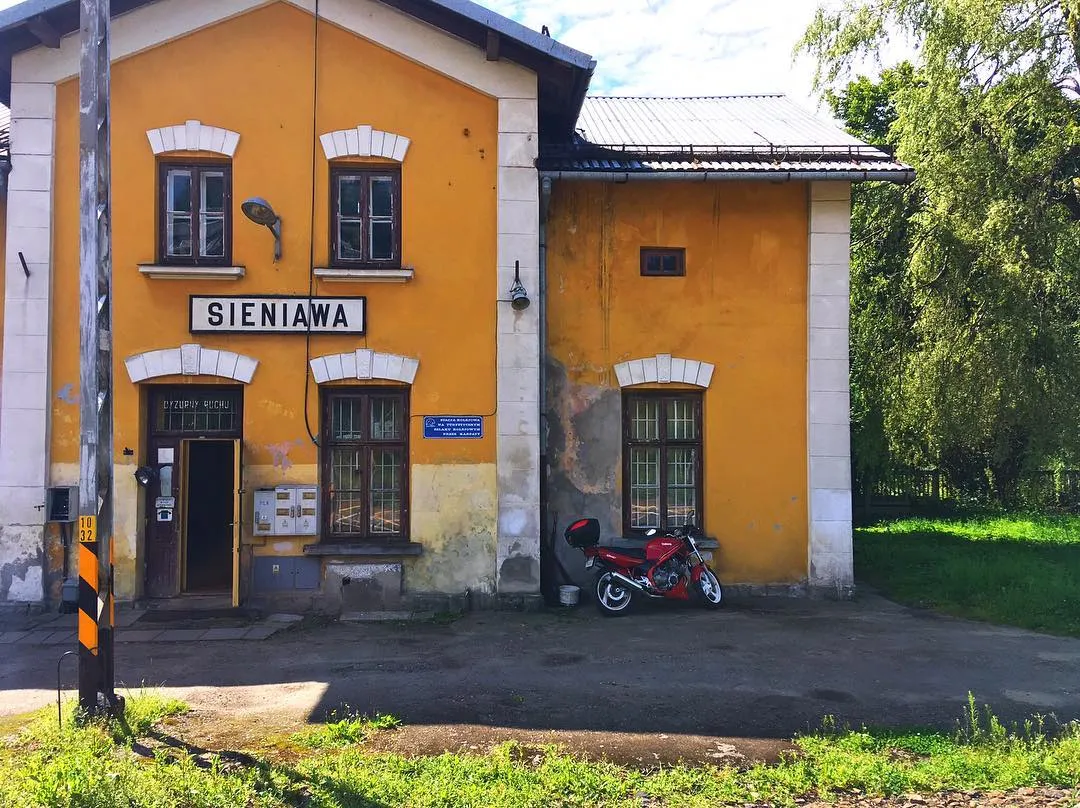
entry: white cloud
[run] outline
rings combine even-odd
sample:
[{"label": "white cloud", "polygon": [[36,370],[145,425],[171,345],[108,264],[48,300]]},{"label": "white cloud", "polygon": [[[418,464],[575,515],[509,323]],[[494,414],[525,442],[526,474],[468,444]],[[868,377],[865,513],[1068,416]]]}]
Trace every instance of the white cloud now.
[{"label": "white cloud", "polygon": [[804,57],[793,63],[792,50],[812,18],[816,5],[815,0],[489,0],[484,4],[536,30],[547,24],[552,35],[566,44],[595,56],[598,64],[591,91],[595,93],[657,95],[703,95],[783,92],[810,109],[816,106],[811,93],[813,65]]},{"label": "white cloud", "polygon": [[[793,62],[792,51],[813,16],[818,0],[478,0],[481,4],[539,31],[546,24],[554,38],[592,55],[599,62],[590,92],[601,94],[652,95],[707,95],[781,92],[811,110],[819,107],[812,93],[813,64],[804,56]],[[15,5],[18,0],[0,0],[0,10]],[[825,0],[833,6],[838,0]]]}]

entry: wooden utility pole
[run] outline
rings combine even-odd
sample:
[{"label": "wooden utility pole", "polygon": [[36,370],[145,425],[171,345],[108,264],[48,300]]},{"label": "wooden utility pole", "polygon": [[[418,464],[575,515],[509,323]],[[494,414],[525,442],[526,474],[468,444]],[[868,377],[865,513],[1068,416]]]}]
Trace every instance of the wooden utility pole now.
[{"label": "wooden utility pole", "polygon": [[112,533],[113,529],[113,406],[110,94],[110,0],[80,0],[81,65],[80,72],[80,433],[79,546],[79,702],[83,711],[90,714],[123,708],[115,693],[114,673]]}]

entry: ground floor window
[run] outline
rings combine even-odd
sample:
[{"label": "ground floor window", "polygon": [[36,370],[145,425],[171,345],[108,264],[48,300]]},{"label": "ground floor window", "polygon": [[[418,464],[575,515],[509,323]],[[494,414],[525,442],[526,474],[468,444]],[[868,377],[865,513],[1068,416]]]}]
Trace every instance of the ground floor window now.
[{"label": "ground floor window", "polygon": [[694,392],[676,393],[645,391],[623,393],[624,530],[637,533],[652,528],[663,529],[685,524],[692,510],[697,513],[697,523],[701,525],[702,483],[702,395]]},{"label": "ground floor window", "polygon": [[321,444],[325,498],[323,536],[329,540],[386,539],[405,539],[408,534],[407,514],[408,448],[408,392],[386,388],[341,388],[324,393]]}]

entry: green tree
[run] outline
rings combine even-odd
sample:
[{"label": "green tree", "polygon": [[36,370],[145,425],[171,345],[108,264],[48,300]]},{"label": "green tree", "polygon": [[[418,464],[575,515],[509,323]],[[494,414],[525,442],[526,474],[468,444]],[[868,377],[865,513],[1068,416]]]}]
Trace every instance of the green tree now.
[{"label": "green tree", "polygon": [[[940,463],[955,484],[976,488],[984,469],[990,469],[997,497],[1008,500],[1023,469],[1077,453],[1080,415],[1080,86],[1078,82],[1078,0],[1036,3],[1013,0],[850,0],[837,11],[819,10],[799,47],[818,59],[817,84],[855,135],[895,148],[897,156],[915,167],[919,179],[910,187],[864,186],[853,198],[853,422],[857,469],[870,474],[888,457],[910,463]],[[858,59],[880,54],[883,44],[899,34],[915,45],[917,61],[884,71],[878,83],[861,77],[838,90]]]}]

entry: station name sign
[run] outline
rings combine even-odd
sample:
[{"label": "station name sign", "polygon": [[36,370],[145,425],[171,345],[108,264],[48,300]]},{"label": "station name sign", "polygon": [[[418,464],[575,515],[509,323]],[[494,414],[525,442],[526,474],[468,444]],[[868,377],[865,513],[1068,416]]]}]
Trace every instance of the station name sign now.
[{"label": "station name sign", "polygon": [[194,296],[190,296],[190,312],[189,331],[194,334],[219,333],[284,333],[293,334],[324,333],[364,335],[366,325],[366,297],[255,296]]}]

